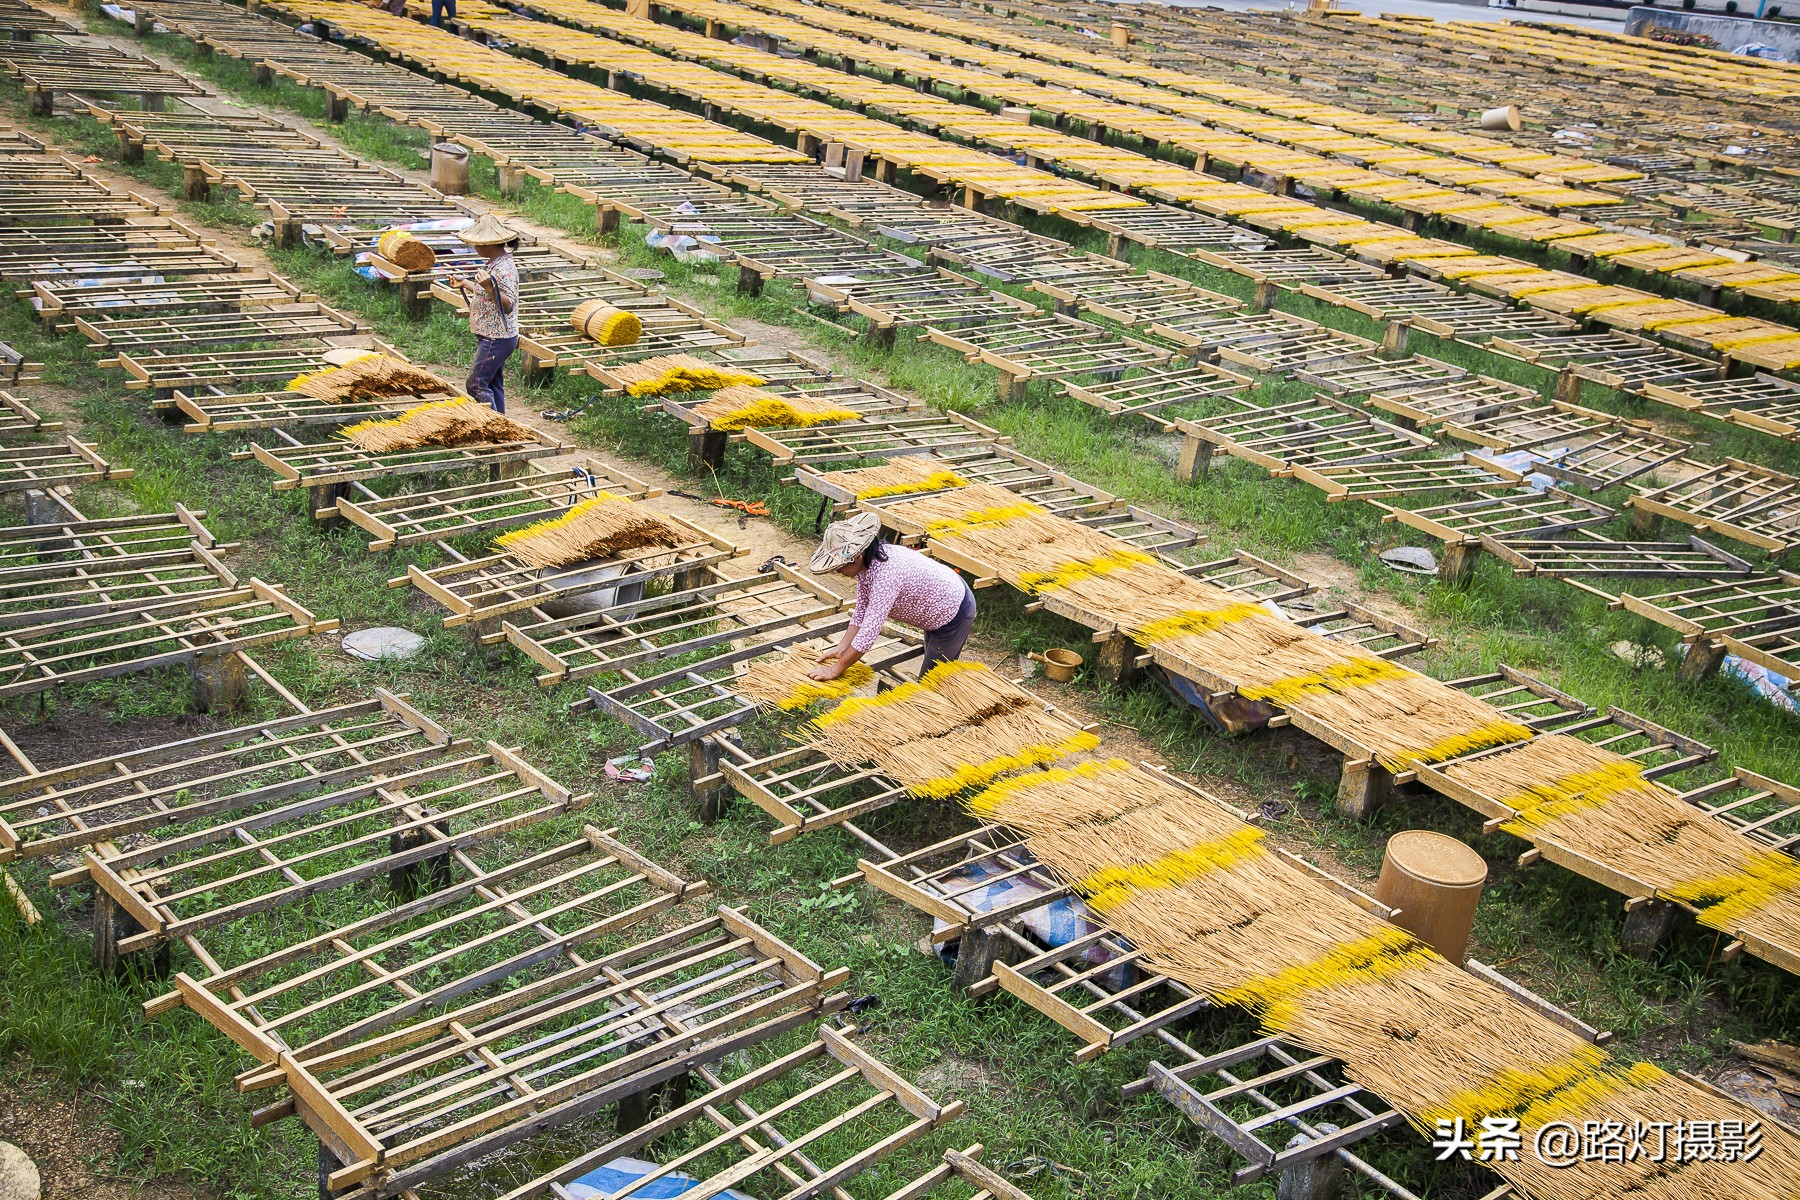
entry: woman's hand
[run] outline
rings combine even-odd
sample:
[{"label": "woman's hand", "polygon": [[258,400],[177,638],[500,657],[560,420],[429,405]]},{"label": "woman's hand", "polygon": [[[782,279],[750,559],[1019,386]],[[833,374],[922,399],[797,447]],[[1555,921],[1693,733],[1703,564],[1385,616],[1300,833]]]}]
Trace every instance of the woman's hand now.
[{"label": "woman's hand", "polygon": [[814,667],[809,674],[810,679],[820,682],[827,682],[838,678],[842,672],[842,668],[837,662],[834,655],[829,662],[822,659],[820,665]]},{"label": "woman's hand", "polygon": [[822,663],[833,662],[838,656],[840,651],[836,648],[828,648],[818,655],[817,662]]}]

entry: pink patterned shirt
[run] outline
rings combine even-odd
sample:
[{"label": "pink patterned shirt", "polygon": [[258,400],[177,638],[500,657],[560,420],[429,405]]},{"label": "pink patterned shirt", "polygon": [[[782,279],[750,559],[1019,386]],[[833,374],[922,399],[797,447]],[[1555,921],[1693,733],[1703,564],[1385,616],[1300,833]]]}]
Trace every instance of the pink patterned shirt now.
[{"label": "pink patterned shirt", "polygon": [[865,653],[875,644],[885,620],[892,619],[928,632],[942,627],[956,618],[965,594],[964,582],[954,570],[918,551],[892,543],[885,547],[886,561],[873,562],[857,576],[857,600],[851,619],[858,631],[850,646]]},{"label": "pink patterned shirt", "polygon": [[[509,250],[483,265],[483,269],[490,275],[490,281],[476,284],[468,294],[470,327],[475,336],[496,339],[518,337],[520,332],[518,317],[519,276],[516,263]],[[496,289],[511,307],[509,311],[503,311],[496,299]]]}]

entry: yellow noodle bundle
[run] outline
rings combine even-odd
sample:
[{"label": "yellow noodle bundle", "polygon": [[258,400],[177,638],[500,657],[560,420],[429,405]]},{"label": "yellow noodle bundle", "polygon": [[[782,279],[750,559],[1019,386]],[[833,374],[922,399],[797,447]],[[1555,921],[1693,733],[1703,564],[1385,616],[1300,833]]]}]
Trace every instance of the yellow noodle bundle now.
[{"label": "yellow noodle bundle", "polygon": [[385,453],[433,446],[496,445],[536,441],[536,434],[468,397],[418,405],[394,418],[367,420],[345,428],[339,434],[369,453]]},{"label": "yellow noodle bundle", "polygon": [[818,663],[818,653],[806,648],[796,646],[779,658],[767,659],[752,664],[733,683],[734,690],[765,705],[785,711],[798,711],[824,700],[841,699],[873,682],[874,672],[867,664],[858,661],[830,682],[810,679],[810,672]]},{"label": "yellow noodle bundle", "polygon": [[802,395],[783,397],[749,386],[731,386],[720,390],[693,410],[696,415],[705,419],[713,430],[734,432],[749,428],[796,428],[857,419],[861,414],[830,402]]},{"label": "yellow noodle bundle", "polygon": [[685,540],[682,533],[642,506],[613,494],[604,492],[570,507],[566,513],[504,533],[493,544],[531,567],[548,568],[599,559],[612,558],[645,547],[675,547]]},{"label": "yellow noodle bundle", "polygon": [[613,348],[634,345],[642,335],[642,321],[635,313],[616,308],[599,299],[591,299],[577,306],[571,314],[571,324],[575,330],[604,346]]},{"label": "yellow noodle bundle", "polygon": [[861,501],[893,496],[930,492],[967,486],[969,481],[930,456],[904,456],[875,467],[826,472],[825,479]]},{"label": "yellow noodle bundle", "polygon": [[436,255],[430,246],[409,232],[402,230],[389,230],[382,233],[377,240],[376,251],[382,257],[407,272],[429,271],[436,264]]},{"label": "yellow noodle bundle", "polygon": [[370,353],[341,366],[334,366],[296,376],[285,388],[331,403],[347,403],[402,397],[425,397],[435,395],[454,395],[457,390],[452,384],[434,374],[397,359],[377,353]]},{"label": "yellow noodle bundle", "polygon": [[669,394],[693,391],[710,391],[738,385],[760,385],[765,381],[754,374],[706,362],[688,354],[675,354],[654,357],[608,369],[608,374],[623,384],[628,394],[636,396]]}]

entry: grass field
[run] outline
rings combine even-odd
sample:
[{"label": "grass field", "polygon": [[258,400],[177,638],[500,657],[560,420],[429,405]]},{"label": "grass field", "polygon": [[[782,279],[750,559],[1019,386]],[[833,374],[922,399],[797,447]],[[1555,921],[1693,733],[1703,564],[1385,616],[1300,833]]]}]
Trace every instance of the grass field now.
[{"label": "grass field", "polygon": [[[220,539],[243,543],[233,569],[285,584],[300,604],[352,626],[404,624],[429,636],[428,650],[405,664],[356,664],[321,638],[256,655],[312,705],[394,688],[462,734],[499,740],[568,785],[597,793],[594,810],[541,831],[563,837],[582,820],[619,827],[626,841],[748,911],[821,963],[850,967],[853,992],[882,997],[864,1019],[870,1045],[934,1094],[967,1099],[971,1115],[927,1145],[986,1143],[993,1163],[1040,1157],[1085,1172],[1086,1180],[1045,1171],[1026,1184],[1037,1197],[1198,1198],[1274,1194],[1270,1183],[1231,1189],[1229,1155],[1156,1098],[1120,1101],[1118,1086],[1140,1075],[1152,1051],[1143,1044],[1080,1066],[1063,1031],[1007,997],[976,1002],[950,988],[947,969],[914,950],[922,922],[864,889],[830,892],[823,882],[854,869],[854,843],[834,832],[767,847],[767,821],[746,805],[709,827],[692,819],[684,754],[665,755],[653,783],[632,789],[606,782],[598,766],[634,743],[619,723],[562,712],[579,688],[541,689],[518,654],[488,669],[412,590],[386,588],[406,560],[368,554],[355,533],[313,529],[296,494],[271,495],[266,470],[230,457],[237,440],[194,437],[163,423],[74,337],[46,337],[22,303],[0,308],[0,338],[39,361],[82,436],[139,474],[123,484],[81,489],[76,502],[89,514],[204,506]],[[1169,440],[1043,389],[1001,404],[991,375],[938,348],[905,342],[880,351],[803,315],[804,295],[777,283],[753,299],[734,292],[735,273],[684,269],[645,250],[639,228],[597,238],[588,209],[534,186],[511,202],[535,221],[561,226],[626,265],[664,269],[670,290],[720,317],[780,327],[860,375],[974,416],[1092,484],[1204,528],[1220,551],[1237,546],[1286,564],[1335,563],[1342,588],[1404,606],[1443,643],[1419,661],[1444,678],[1510,662],[1596,705],[1618,704],[1718,747],[1724,759],[1784,779],[1800,778],[1795,721],[1724,680],[1677,686],[1670,672],[1633,670],[1607,649],[1621,638],[1674,647],[1672,635],[1556,582],[1517,579],[1491,560],[1459,591],[1386,572],[1373,553],[1404,538],[1366,505],[1326,505],[1315,492],[1227,458],[1195,487],[1174,481]],[[1275,833],[1372,879],[1386,837],[1408,827],[1440,829],[1475,843],[1490,863],[1491,881],[1478,921],[1476,953],[1667,1067],[1705,1068],[1740,1038],[1794,1035],[1800,1006],[1790,977],[1746,957],[1718,964],[1714,937],[1686,928],[1651,962],[1619,953],[1620,897],[1554,867],[1516,868],[1521,841],[1480,835],[1480,818],[1441,797],[1410,789],[1366,824],[1341,819],[1330,807],[1336,765],[1297,734],[1233,741],[1212,735],[1151,687],[1109,692],[1082,678],[1075,701],[1134,734],[1170,764],[1243,795],[1288,805]],[[119,1137],[103,1171],[132,1181],[176,1177],[203,1194],[242,1200],[312,1195],[313,1140],[295,1121],[253,1130],[230,1082],[241,1056],[189,1012],[147,1023],[136,1008],[158,985],[98,979],[88,967],[81,896],[46,889],[41,869],[16,871],[51,920],[31,930],[0,909],[0,1084],[82,1091],[103,1104]],[[172,730],[187,707],[185,676],[166,674],[77,687],[0,711],[9,732],[80,731],[123,739],[144,728]],[[343,262],[305,249],[272,253],[276,268],[421,361],[452,371],[468,362],[466,330],[446,311],[409,323],[392,294],[362,281]],[[680,429],[629,404],[598,405],[569,428],[580,443],[679,473],[687,470]],[[995,589],[984,594],[979,646],[990,655],[1069,643],[1080,634]],[[817,501],[779,483],[767,460],[740,446],[708,486],[769,503],[784,529],[809,533]],[[246,67],[190,55],[179,38],[155,37],[148,46],[252,102],[323,121],[319,97],[287,84],[252,89]],[[1427,1170],[1415,1135],[1402,1129],[1365,1144],[1370,1157],[1434,1196],[1479,1195],[1491,1181],[1447,1166]],[[333,132],[356,153],[404,167],[422,166],[423,134],[357,115]],[[9,117],[66,148],[117,163],[113,138],[92,121],[26,119],[20,94],[0,89]],[[1794,469],[1800,448],[1711,426],[1683,430],[1712,449]],[[900,842],[923,842],[948,823],[939,812],[890,808],[868,824]],[[258,220],[248,205],[220,200],[183,206],[186,217],[239,237]],[[1164,255],[1142,263],[1242,296],[1238,280]],[[1419,348],[1489,374],[1509,370],[1490,356],[1424,339]],[[522,400],[536,410],[579,400],[584,381],[564,378]],[[1192,1032],[1205,1040],[1250,1030],[1241,1017],[1217,1013]],[[1370,327],[1303,301],[1294,312],[1366,335]],[[152,188],[178,185],[174,168],[149,162],[133,174]],[[1630,400],[1591,390],[1586,402],[1633,413]],[[476,162],[477,191],[498,200],[493,171]],[[900,1155],[889,1178],[924,1164],[924,1151]],[[1297,385],[1267,381],[1272,394],[1305,394]],[[1515,377],[1536,387],[1542,375],[1516,366]]]}]

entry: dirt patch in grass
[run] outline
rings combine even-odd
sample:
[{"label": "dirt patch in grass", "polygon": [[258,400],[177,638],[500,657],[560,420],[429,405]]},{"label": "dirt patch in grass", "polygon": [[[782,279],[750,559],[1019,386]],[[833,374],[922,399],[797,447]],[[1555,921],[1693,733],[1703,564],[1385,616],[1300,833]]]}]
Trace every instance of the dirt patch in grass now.
[{"label": "dirt patch in grass", "polygon": [[194,714],[117,720],[102,711],[59,706],[41,720],[15,712],[4,713],[6,730],[16,746],[40,768],[51,768],[111,755],[116,755],[193,737],[224,727],[221,721],[209,715]]},{"label": "dirt patch in grass", "polygon": [[165,1177],[147,1185],[107,1172],[104,1164],[116,1156],[119,1140],[106,1121],[105,1103],[83,1092],[71,1093],[28,1074],[0,1073],[0,1139],[16,1144],[33,1160],[40,1174],[43,1200],[203,1200],[208,1195],[178,1180]]}]

